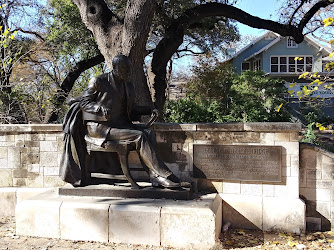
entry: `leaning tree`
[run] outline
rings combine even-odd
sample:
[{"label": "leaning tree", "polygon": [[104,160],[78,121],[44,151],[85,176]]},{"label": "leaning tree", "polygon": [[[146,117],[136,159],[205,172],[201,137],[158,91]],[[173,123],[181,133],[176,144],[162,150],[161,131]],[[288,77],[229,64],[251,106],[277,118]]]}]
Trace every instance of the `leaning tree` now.
[{"label": "leaning tree", "polygon": [[127,0],[124,16],[119,16],[114,8],[110,7],[104,0],[71,0],[76,4],[79,9],[82,20],[90,31],[91,30],[98,45],[100,51],[104,57],[108,66],[111,68],[111,61],[114,56],[120,53],[129,56],[132,62],[132,68],[130,73],[132,80],[135,84],[137,96],[136,101],[140,104],[150,104],[152,98],[157,108],[162,109],[165,103],[166,77],[166,72],[167,64],[183,43],[187,32],[200,26],[207,20],[211,18],[216,18],[216,23],[220,22],[223,18],[232,19],[255,28],[270,30],[284,36],[292,36],[297,43],[303,42],[304,36],[304,29],[306,25],[319,10],[333,4],[334,0],[320,0],[313,3],[297,22],[294,17],[303,4],[309,4],[309,0],[298,0],[295,11],[292,12],[291,17],[288,22],[282,23],[270,20],[265,20],[249,14],[242,10],[222,1],[193,1],[193,5],[185,10],[180,15],[165,15],[168,20],[168,25],[163,31],[155,46],[152,50],[152,55],[150,65],[147,71],[148,82],[144,70],[144,60],[148,53],[147,48],[147,44],[152,30],[152,26],[155,16],[164,6],[168,1],[142,0]]}]

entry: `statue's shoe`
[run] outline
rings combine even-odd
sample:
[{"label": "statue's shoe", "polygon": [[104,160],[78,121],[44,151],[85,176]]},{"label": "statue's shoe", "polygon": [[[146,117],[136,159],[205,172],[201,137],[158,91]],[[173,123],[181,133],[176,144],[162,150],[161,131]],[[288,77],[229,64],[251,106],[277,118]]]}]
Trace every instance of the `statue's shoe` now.
[{"label": "statue's shoe", "polygon": [[175,182],[171,180],[168,178],[163,177],[159,176],[156,176],[151,178],[151,182],[153,187],[157,187],[161,186],[167,188],[180,188],[181,186],[182,185],[178,182]]}]

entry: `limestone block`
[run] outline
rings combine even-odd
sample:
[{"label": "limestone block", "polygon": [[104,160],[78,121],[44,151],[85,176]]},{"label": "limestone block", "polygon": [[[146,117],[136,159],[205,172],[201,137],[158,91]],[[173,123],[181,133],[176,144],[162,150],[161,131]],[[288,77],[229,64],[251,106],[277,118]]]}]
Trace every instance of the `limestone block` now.
[{"label": "limestone block", "polygon": [[43,152],[54,152],[58,151],[57,148],[58,150],[58,145],[57,141],[40,141],[40,151]]},{"label": "limestone block", "polygon": [[263,197],[263,231],[269,231],[288,232],[300,234],[305,232],[306,223],[305,218],[306,206],[304,202],[298,198],[296,199],[283,198],[269,197]]},{"label": "limestone block", "polygon": [[27,184],[28,187],[35,188],[42,188],[44,185],[44,178],[43,174],[35,173],[28,173]]},{"label": "limestone block", "polygon": [[294,170],[299,170],[299,155],[291,155],[290,158],[291,162],[290,164],[291,168],[296,169]]},{"label": "limestone block", "polygon": [[306,171],[306,170],[301,168],[299,171],[299,183],[300,187],[305,187],[307,186]]},{"label": "limestone block", "polygon": [[262,191],[262,184],[242,183],[241,184],[241,195],[258,196],[262,196],[263,192]]},{"label": "limestone block", "polygon": [[300,195],[304,196],[307,200],[315,201],[316,199],[316,192],[314,188],[306,188],[302,187],[304,188],[300,188]]},{"label": "limestone block", "polygon": [[305,169],[314,169],[317,164],[317,156],[315,151],[311,149],[302,149],[300,155],[300,168]]},{"label": "limestone block", "polygon": [[27,179],[25,178],[13,178],[13,186],[16,187],[22,187],[27,186]]},{"label": "limestone block", "polygon": [[41,166],[54,167],[58,166],[58,156],[57,152],[41,152],[40,155],[40,164]]},{"label": "limestone block", "polygon": [[275,141],[275,146],[281,146],[286,149],[286,154],[293,155],[299,155],[299,142],[287,142]]},{"label": "limestone block", "polygon": [[7,161],[8,152],[8,148],[6,147],[0,147],[0,159],[6,159]]},{"label": "limestone block", "polygon": [[330,219],[331,215],[331,209],[330,202],[317,202],[316,205],[316,211],[318,212],[327,219]]},{"label": "limestone block", "polygon": [[37,200],[29,199],[21,202],[17,204],[15,216],[16,216],[16,235],[26,235],[39,237],[56,238],[60,238],[59,217],[60,206],[62,202],[61,201],[49,200],[46,199],[42,200]]},{"label": "limestone block", "polygon": [[21,155],[20,148],[18,147],[11,147],[9,148],[8,149],[8,167],[11,168],[20,168],[21,166]]},{"label": "limestone block", "polygon": [[299,196],[299,178],[297,177],[283,177],[283,184],[281,185],[275,185],[275,197],[283,197],[298,198]]},{"label": "limestone block", "polygon": [[45,135],[45,140],[48,141],[57,141],[57,139],[56,135]]},{"label": "limestone block", "polygon": [[35,196],[51,190],[51,188],[17,188],[17,195],[16,193],[17,199],[17,203],[19,203],[23,201],[33,197]]},{"label": "limestone block", "polygon": [[275,186],[270,184],[263,184],[263,196],[268,197],[273,197],[275,194]]},{"label": "limestone block", "polygon": [[334,165],[328,165],[324,164],[323,166],[322,164],[322,179],[327,180],[334,180]]},{"label": "limestone block", "polygon": [[262,229],[262,197],[251,196],[247,195],[231,195],[221,194],[223,201],[223,224],[229,222],[233,228],[258,229]]},{"label": "limestone block", "polygon": [[39,164],[40,162],[40,157],[39,153],[21,153],[21,163],[24,164]]},{"label": "limestone block", "polygon": [[0,169],[5,169],[9,168],[8,165],[8,160],[6,159],[0,159]]},{"label": "limestone block", "polygon": [[44,167],[44,176],[59,176],[59,167]]},{"label": "limestone block", "polygon": [[41,133],[30,133],[32,134],[28,133],[30,134],[25,134],[25,140],[30,141],[40,141],[45,140],[45,134]]},{"label": "limestone block", "polygon": [[16,143],[18,141],[24,141],[25,139],[25,134],[23,133],[21,134],[17,134],[15,135],[15,139]]},{"label": "limestone block", "polygon": [[64,147],[64,143],[63,136],[59,136],[58,138],[57,136],[57,150],[58,152],[62,152]]},{"label": "limestone block", "polygon": [[178,248],[180,247],[185,248],[207,249],[213,246],[218,238],[221,230],[222,208],[221,198],[217,194],[215,199],[210,201],[211,205],[207,206],[197,206],[191,202],[187,204],[170,207],[168,206],[163,206],[161,212],[161,224],[160,228],[161,232],[161,246],[170,246]]},{"label": "limestone block", "polygon": [[12,187],[13,185],[13,177],[12,170],[8,169],[0,169],[0,187]]},{"label": "limestone block", "polygon": [[44,176],[44,187],[60,187],[65,185],[66,183],[64,181],[63,182],[59,176]]},{"label": "limestone block", "polygon": [[0,140],[0,147],[15,147],[15,142],[1,142]]},{"label": "limestone block", "polygon": [[109,212],[109,241],[117,243],[142,244],[156,245],[160,245],[160,214],[161,206],[152,206],[152,207],[143,205],[143,206],[130,204],[126,207],[126,200],[124,206],[120,206],[111,204]]},{"label": "limestone block", "polygon": [[325,189],[317,188],[316,191],[316,200],[319,201],[330,202],[331,200],[331,189]]},{"label": "limestone block", "polygon": [[241,183],[239,182],[231,182],[223,181],[223,193],[226,194],[240,194],[241,190]]},{"label": "limestone block", "polygon": [[290,135],[290,141],[299,141],[300,140],[299,137],[299,132],[291,132]]},{"label": "limestone block", "polygon": [[322,171],[313,169],[309,169],[306,171],[307,179],[321,179],[322,177]]},{"label": "limestone block", "polygon": [[322,153],[321,158],[322,158],[321,160],[321,164],[328,165],[330,165],[334,166],[334,158],[329,156],[323,155]]},{"label": "limestone block", "polygon": [[290,133],[286,132],[288,133],[274,133],[275,137],[275,141],[284,141],[289,142],[290,140]]},{"label": "limestone block", "polygon": [[28,170],[26,169],[14,169],[13,172],[13,177],[16,178],[26,178],[28,175]]},{"label": "limestone block", "polygon": [[251,132],[233,132],[232,135],[232,142],[235,143],[260,143],[260,135],[259,133]]},{"label": "limestone block", "polygon": [[29,164],[31,165],[27,165],[27,168],[28,172],[35,173],[39,173],[40,171],[40,165],[38,164]]},{"label": "limestone block", "polygon": [[69,202],[63,202],[60,208],[60,235],[61,239],[76,240],[88,240],[104,242],[108,242],[108,212],[109,204],[93,203]]},{"label": "limestone block", "polygon": [[17,188],[0,188],[0,202],[1,206],[0,213],[0,217],[13,216],[15,216],[16,196],[16,192]]}]

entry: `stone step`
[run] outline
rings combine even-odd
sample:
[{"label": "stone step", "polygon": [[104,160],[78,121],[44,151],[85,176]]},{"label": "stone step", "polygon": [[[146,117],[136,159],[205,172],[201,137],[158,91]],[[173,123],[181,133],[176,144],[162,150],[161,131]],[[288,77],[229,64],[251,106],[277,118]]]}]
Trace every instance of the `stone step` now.
[{"label": "stone step", "polygon": [[211,194],[199,197],[194,200],[185,201],[166,199],[129,198],[125,199],[112,197],[88,197],[60,196],[58,188],[21,202],[16,206],[16,234],[30,236],[54,238],[72,240],[81,240],[135,244],[206,249],[214,246],[220,234],[222,222],[222,200],[218,194]]}]

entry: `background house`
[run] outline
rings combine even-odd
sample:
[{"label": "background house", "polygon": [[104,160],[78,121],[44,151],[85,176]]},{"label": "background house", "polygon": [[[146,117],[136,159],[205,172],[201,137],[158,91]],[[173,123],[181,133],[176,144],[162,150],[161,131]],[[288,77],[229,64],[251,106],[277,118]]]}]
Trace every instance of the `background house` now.
[{"label": "background house", "polygon": [[[304,102],[299,100],[296,94],[303,86],[308,85],[310,81],[303,79],[299,79],[300,74],[306,71],[311,72],[320,72],[320,74],[329,74],[323,71],[323,65],[328,62],[331,49],[319,43],[306,35],[303,42],[297,45],[291,37],[283,37],[273,32],[267,32],[262,36],[255,40],[232,56],[228,61],[232,63],[239,75],[244,71],[249,70],[255,71],[260,70],[264,71],[269,76],[283,78],[286,82],[286,87],[290,90],[294,90],[294,94],[285,97],[289,100],[289,106],[293,109],[292,113],[297,116],[305,106]],[[311,97],[318,97],[319,100],[325,98],[322,102],[322,109],[326,115],[334,117],[334,112],[332,108],[334,105],[334,91],[330,89],[326,89],[323,85],[318,86],[318,90],[313,92]]]}]

